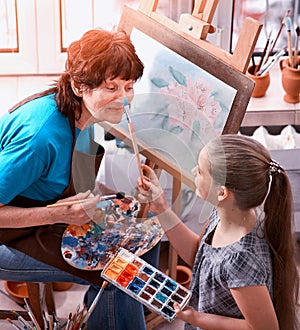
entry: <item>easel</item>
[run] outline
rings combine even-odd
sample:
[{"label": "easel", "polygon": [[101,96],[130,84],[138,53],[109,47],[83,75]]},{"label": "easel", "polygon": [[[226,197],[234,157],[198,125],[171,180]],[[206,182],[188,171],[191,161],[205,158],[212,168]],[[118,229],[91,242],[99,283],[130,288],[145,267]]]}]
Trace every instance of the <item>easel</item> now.
[{"label": "easel", "polygon": [[[239,37],[235,51],[231,54],[221,49],[205,40],[208,34],[214,32],[214,28],[211,24],[218,2],[217,0],[209,0],[195,1],[195,5],[192,14],[182,14],[178,23],[156,12],[158,0],[141,0],[138,10],[138,14],[136,18],[138,27],[151,24],[155,21],[168,32],[172,33],[171,37],[178,36],[182,37],[183,43],[187,40],[191,46],[191,51],[197,53],[202,52],[199,56],[204,53],[209,54],[224,64],[230,66],[233,72],[245,73],[262,27],[262,24],[250,18],[246,19]],[[159,171],[164,170],[173,176],[172,195],[172,209],[178,216],[180,213],[181,187],[183,182],[192,189],[194,189],[193,179],[184,175],[169,162],[161,159],[160,155],[151,150],[147,149],[147,146],[139,142],[139,151],[147,158],[146,162],[153,168]],[[222,133],[237,133],[244,115],[253,87],[253,83],[249,81],[248,90],[248,98],[234,106],[243,110],[230,113],[226,124]],[[131,145],[129,134],[115,127],[108,124],[100,124],[109,132],[116,137]],[[123,29],[130,34],[133,27],[128,23],[134,11],[125,6],[121,20],[118,28]],[[169,267],[171,277],[176,278],[177,254],[170,245],[169,254]],[[147,329],[151,329],[162,321],[162,317],[152,314],[147,317]],[[166,34],[165,40],[165,45],[171,49],[173,40]],[[150,31],[149,36],[155,35]]]},{"label": "easel", "polygon": [[162,24],[196,44],[203,49],[222,60],[224,62],[244,73],[246,72],[259,35],[262,28],[262,24],[255,20],[249,17],[245,20],[234,51],[232,55],[205,40],[208,34],[215,32],[215,28],[211,25],[219,0],[195,0],[195,5],[192,14],[184,14],[180,15],[179,24],[166,17],[156,12],[158,0],[141,0],[138,10],[156,21]]}]

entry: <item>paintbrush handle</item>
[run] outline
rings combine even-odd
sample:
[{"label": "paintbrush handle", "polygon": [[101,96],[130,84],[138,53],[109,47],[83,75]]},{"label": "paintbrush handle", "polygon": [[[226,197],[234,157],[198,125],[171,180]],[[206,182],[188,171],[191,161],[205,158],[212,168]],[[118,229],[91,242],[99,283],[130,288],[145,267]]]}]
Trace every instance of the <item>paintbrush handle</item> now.
[{"label": "paintbrush handle", "polygon": [[80,330],[84,329],[90,316],[94,310],[104,290],[109,283],[110,282],[104,281],[103,281],[102,285],[99,291],[93,301],[87,312],[83,318],[79,326],[79,330]]},{"label": "paintbrush handle", "polygon": [[259,63],[258,66],[255,67],[254,75],[256,75],[256,73],[260,70],[263,63],[264,59],[265,58],[268,47],[270,40],[270,36],[267,40],[265,47],[262,54],[261,53],[261,58]]},{"label": "paintbrush handle", "polygon": [[71,206],[77,204],[86,202],[90,200],[90,198],[85,199],[66,202],[58,203],[51,204],[47,205],[47,208],[51,208],[65,206]]},{"label": "paintbrush handle", "polygon": [[143,182],[144,177],[143,170],[141,166],[140,156],[136,140],[133,124],[132,122],[128,122],[128,125],[131,138],[133,147],[137,162],[140,176]]},{"label": "paintbrush handle", "polygon": [[271,47],[267,56],[267,60],[266,58],[267,61],[268,59],[271,55],[276,44],[282,31],[283,27],[285,24],[286,17],[289,15],[290,11],[291,10],[287,10],[287,11],[284,16],[281,22],[281,24],[277,34],[274,41],[273,42]]},{"label": "paintbrush handle", "polygon": [[290,67],[294,67],[293,58],[292,44],[291,31],[289,31],[287,32],[288,44],[288,49],[289,63]]},{"label": "paintbrush handle", "polygon": [[33,323],[33,324],[36,329],[37,330],[42,330],[34,314],[33,313],[33,312],[26,298],[24,298],[25,306],[25,307],[30,318]]},{"label": "paintbrush handle", "polygon": [[143,184],[145,179],[145,178],[141,164],[139,152],[137,144],[136,139],[134,128],[129,112],[130,106],[126,97],[123,102],[124,104],[124,112],[125,112],[128,124],[128,126],[131,138],[133,147],[137,162],[138,168],[142,183],[145,189],[148,188]]},{"label": "paintbrush handle", "polygon": [[300,28],[299,25],[296,29],[296,38],[295,42],[294,57],[293,55],[294,61],[294,68],[297,68],[298,66],[298,46],[300,34]]}]

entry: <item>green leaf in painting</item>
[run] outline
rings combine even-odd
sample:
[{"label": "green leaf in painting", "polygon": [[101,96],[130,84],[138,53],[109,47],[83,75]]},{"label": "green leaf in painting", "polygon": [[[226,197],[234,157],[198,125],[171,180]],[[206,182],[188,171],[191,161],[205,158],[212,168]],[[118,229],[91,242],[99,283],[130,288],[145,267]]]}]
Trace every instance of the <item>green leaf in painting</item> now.
[{"label": "green leaf in painting", "polygon": [[163,129],[167,129],[169,121],[169,115],[165,115],[167,116],[164,116],[162,123],[162,125],[161,125]]},{"label": "green leaf in painting", "polygon": [[161,78],[152,78],[150,81],[157,87],[159,88],[166,87],[170,84],[165,80]]},{"label": "green leaf in painting", "polygon": [[197,120],[193,122],[193,128],[191,138],[191,140],[196,139],[198,138],[199,140],[200,130],[200,122],[201,121]]},{"label": "green leaf in painting", "polygon": [[183,130],[184,129],[180,126],[175,126],[171,128],[170,131],[171,132],[176,134],[180,134]]},{"label": "green leaf in painting", "polygon": [[171,66],[170,65],[169,70],[170,72],[174,78],[180,85],[187,86],[186,79],[186,77],[180,72],[176,70]]}]

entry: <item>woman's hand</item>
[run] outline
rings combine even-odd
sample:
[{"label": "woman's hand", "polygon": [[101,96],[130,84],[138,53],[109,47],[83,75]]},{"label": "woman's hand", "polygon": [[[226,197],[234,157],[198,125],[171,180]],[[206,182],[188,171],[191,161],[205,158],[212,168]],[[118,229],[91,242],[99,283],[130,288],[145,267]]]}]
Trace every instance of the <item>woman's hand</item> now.
[{"label": "woman's hand", "polygon": [[142,167],[144,172],[147,179],[142,180],[140,176],[137,181],[137,184],[139,192],[137,195],[137,199],[142,203],[149,203],[149,207],[151,211],[155,214],[159,214],[167,210],[168,208],[167,202],[161,186],[157,177],[153,170],[148,166],[143,164]]},{"label": "woman's hand", "polygon": [[75,225],[81,225],[88,222],[93,219],[96,211],[96,206],[99,201],[99,195],[95,196],[89,190],[83,193],[78,193],[77,195],[64,199],[58,200],[56,204],[67,202],[85,200],[85,201],[71,205],[67,206],[58,206],[51,209],[51,212],[57,212],[57,222],[62,222]]}]

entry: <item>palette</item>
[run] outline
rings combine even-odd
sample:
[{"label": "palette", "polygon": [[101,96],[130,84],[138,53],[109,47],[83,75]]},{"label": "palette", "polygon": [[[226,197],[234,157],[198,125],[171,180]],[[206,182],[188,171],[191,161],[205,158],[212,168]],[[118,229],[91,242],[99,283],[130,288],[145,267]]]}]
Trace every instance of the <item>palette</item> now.
[{"label": "palette", "polygon": [[181,309],[185,307],[191,296],[191,292],[187,289],[154,267],[143,260],[133,253],[123,248],[120,248],[116,254],[105,267],[102,272],[101,275],[105,280],[113,284],[126,293],[169,321],[170,323],[175,319],[176,315],[173,307],[173,303],[176,302],[179,304]]},{"label": "palette", "polygon": [[62,237],[61,250],[64,260],[75,268],[87,270],[102,270],[106,264],[115,253],[119,247],[123,247],[132,252],[141,255],[145,253],[155,246],[163,236],[163,231],[157,218],[153,217],[140,222],[137,217],[140,207],[139,201],[130,196],[126,196],[121,199],[112,199],[101,201],[97,204],[97,208],[95,216],[93,220],[81,226],[69,225],[66,229]]}]

